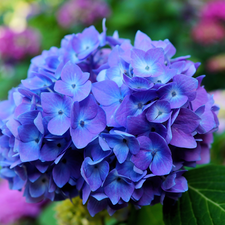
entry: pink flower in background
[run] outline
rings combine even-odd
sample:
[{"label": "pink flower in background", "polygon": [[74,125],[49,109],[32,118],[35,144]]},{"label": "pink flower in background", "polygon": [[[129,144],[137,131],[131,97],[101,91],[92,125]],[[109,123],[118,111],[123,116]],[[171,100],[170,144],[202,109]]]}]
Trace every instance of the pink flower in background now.
[{"label": "pink flower in background", "polygon": [[204,45],[212,44],[220,41],[224,39],[225,37],[225,28],[219,23],[213,20],[202,20],[193,28],[192,32],[192,36],[195,41]]},{"label": "pink flower in background", "polygon": [[225,1],[223,0],[220,0],[216,1],[210,1],[206,3],[203,7],[201,11],[201,17],[202,19],[225,20]]},{"label": "pink flower in background", "polygon": [[95,0],[97,1],[89,0],[70,0],[65,3],[59,10],[57,14],[57,18],[58,22],[61,26],[66,28],[71,26],[75,24],[79,24],[80,23],[84,25],[89,25],[95,22],[95,21],[103,18],[109,16],[110,12],[110,9],[107,3],[101,0]]},{"label": "pink flower in background", "polygon": [[19,33],[15,32],[9,28],[7,27],[0,27],[0,56],[3,60],[7,61],[16,60],[20,60],[29,55],[31,56],[35,55],[39,52],[40,46],[40,36],[38,32],[37,31],[30,28],[25,29],[24,31]]},{"label": "pink flower in background", "polygon": [[5,180],[0,182],[0,194],[1,192],[0,199],[0,224],[4,225],[9,224],[15,223],[15,222],[24,217],[30,217],[34,218],[38,216],[41,210],[41,206],[44,205],[40,203],[36,204],[27,203],[24,197],[23,196],[23,192],[20,192],[16,190],[10,190],[8,184],[9,183]]},{"label": "pink flower in background", "polygon": [[220,133],[224,132],[225,130],[225,90],[217,90],[212,92],[209,94],[213,94],[213,97],[215,102],[220,108],[218,116],[219,122],[220,123],[219,128],[217,132]]}]

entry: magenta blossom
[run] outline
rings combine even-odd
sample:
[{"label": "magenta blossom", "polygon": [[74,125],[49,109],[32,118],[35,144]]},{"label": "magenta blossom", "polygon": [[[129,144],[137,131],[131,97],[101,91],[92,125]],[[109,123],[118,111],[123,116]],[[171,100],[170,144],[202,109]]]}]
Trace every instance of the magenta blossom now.
[{"label": "magenta blossom", "polygon": [[7,27],[0,27],[0,54],[2,59],[7,61],[16,60],[20,60],[29,55],[32,56],[36,55],[39,51],[40,47],[40,37],[39,33],[35,30],[28,28],[23,31],[18,33],[14,31]]},{"label": "magenta blossom", "polygon": [[0,190],[1,194],[0,201],[0,224],[5,225],[14,223],[20,219],[24,217],[31,217],[33,218],[38,216],[40,212],[42,204],[35,204],[27,203],[24,197],[23,196],[23,192],[19,192],[18,190],[10,190],[8,186],[8,182],[4,180],[0,182]]},{"label": "magenta blossom", "polygon": [[210,1],[206,3],[203,7],[201,11],[201,17],[204,19],[223,20],[225,21],[225,1],[223,0],[213,0],[215,1]]},{"label": "magenta blossom", "polygon": [[193,28],[192,32],[192,36],[195,41],[204,45],[207,45],[215,43],[224,39],[225,37],[225,29],[219,22],[212,20],[202,20]]},{"label": "magenta blossom", "polygon": [[61,26],[66,28],[76,24],[80,24],[89,25],[95,22],[95,21],[109,16],[110,12],[110,11],[109,7],[105,1],[99,0],[94,1],[90,0],[70,0],[65,3],[59,10],[57,14],[57,18],[58,22]]}]

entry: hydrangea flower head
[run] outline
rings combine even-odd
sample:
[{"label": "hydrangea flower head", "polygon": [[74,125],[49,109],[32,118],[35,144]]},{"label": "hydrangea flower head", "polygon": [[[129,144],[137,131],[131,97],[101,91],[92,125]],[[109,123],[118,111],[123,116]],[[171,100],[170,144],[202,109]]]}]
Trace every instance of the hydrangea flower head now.
[{"label": "hydrangea flower head", "polygon": [[163,202],[165,196],[176,199],[188,189],[187,182],[183,175],[185,166],[194,166],[198,163],[207,163],[209,159],[209,150],[212,139],[212,134],[218,127],[217,113],[219,109],[214,103],[212,96],[208,94],[201,84],[203,77],[193,78],[199,64],[191,61],[186,57],[172,58],[177,50],[168,40],[153,41],[145,34],[138,30],[133,47],[129,40],[119,38],[118,32],[111,37],[107,36],[105,24],[103,20],[103,32],[99,33],[93,26],[86,28],[82,33],[68,35],[62,40],[60,48],[53,47],[49,50],[32,59],[27,79],[23,80],[20,86],[11,90],[8,99],[0,103],[0,109],[8,108],[0,111],[0,154],[1,176],[8,180],[11,188],[17,190],[24,188],[24,194],[28,202],[37,202],[44,199],[57,200],[70,199],[79,195],[92,216],[106,208],[110,215],[131,203],[140,208],[145,205]]}]

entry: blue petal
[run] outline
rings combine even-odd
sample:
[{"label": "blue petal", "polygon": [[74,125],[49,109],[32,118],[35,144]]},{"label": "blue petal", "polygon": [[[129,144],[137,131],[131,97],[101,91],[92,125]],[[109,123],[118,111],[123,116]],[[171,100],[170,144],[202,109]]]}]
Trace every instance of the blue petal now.
[{"label": "blue petal", "polygon": [[126,202],[128,202],[129,201],[134,190],[134,184],[131,182],[125,181],[127,180],[117,175],[116,177],[115,172],[115,170],[114,170],[110,172],[106,180],[104,187],[104,191],[106,194],[110,199],[113,205],[117,204],[119,202],[120,198]]},{"label": "blue petal", "polygon": [[42,196],[45,192],[47,188],[46,184],[48,183],[48,178],[45,176],[41,176],[38,180],[33,183],[29,183],[29,191],[31,196],[35,198]]},{"label": "blue petal", "polygon": [[147,118],[149,122],[160,123],[162,123],[169,119],[170,115],[170,103],[166,101],[160,100],[157,101],[149,107],[146,113],[146,118]]},{"label": "blue petal", "polygon": [[39,159],[40,155],[41,140],[39,143],[36,143],[36,141],[32,141],[27,143],[19,142],[18,149],[18,150],[20,154],[20,158],[22,162],[26,162],[33,161]]},{"label": "blue petal", "polygon": [[115,154],[117,158],[117,160],[120,162],[118,163],[123,163],[126,159],[128,155],[129,151],[129,149],[127,145],[122,143],[118,144],[113,148],[114,155]]},{"label": "blue petal", "polygon": [[53,178],[53,179],[58,187],[61,188],[69,181],[70,177],[70,171],[67,164],[62,161],[59,164],[55,165],[52,172]]},{"label": "blue petal", "polygon": [[118,104],[121,97],[121,96],[119,88],[116,83],[110,80],[107,80],[103,81],[95,83],[92,84],[92,91],[96,99],[100,104],[105,106],[110,105],[116,102],[118,102]]}]

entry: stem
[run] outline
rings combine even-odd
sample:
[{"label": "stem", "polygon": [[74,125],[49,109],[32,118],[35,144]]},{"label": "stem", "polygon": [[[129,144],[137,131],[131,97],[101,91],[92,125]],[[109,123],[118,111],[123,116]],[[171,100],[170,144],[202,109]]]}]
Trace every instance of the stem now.
[{"label": "stem", "polygon": [[104,215],[103,217],[102,215],[101,220],[101,225],[105,225]]}]

